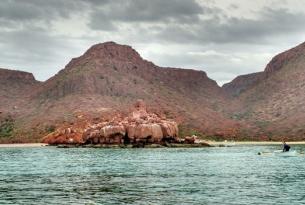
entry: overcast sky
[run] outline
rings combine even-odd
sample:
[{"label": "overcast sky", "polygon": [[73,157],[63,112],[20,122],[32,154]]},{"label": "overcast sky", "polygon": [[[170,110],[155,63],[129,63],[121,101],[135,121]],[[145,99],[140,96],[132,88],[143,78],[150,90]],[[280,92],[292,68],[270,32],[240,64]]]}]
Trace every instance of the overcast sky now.
[{"label": "overcast sky", "polygon": [[257,0],[253,1],[235,0],[104,0],[0,0],[0,67],[28,71],[33,73],[37,79],[43,81],[55,74],[67,64],[71,58],[79,56],[83,53],[92,45],[100,42],[111,41],[132,46],[145,58],[160,66],[165,66],[198,69],[206,71],[209,77],[217,81],[220,85],[231,80],[241,74],[262,71],[267,63],[276,54],[299,44],[305,41],[305,2],[301,0]]}]

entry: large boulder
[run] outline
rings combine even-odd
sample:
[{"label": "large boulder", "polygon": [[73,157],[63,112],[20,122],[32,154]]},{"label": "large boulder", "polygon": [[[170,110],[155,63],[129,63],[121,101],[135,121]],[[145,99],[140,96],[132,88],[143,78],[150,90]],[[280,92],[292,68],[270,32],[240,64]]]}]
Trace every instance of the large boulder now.
[{"label": "large boulder", "polygon": [[163,120],[162,123],[160,123],[162,130],[164,136],[170,136],[177,137],[178,135],[178,126],[176,122],[171,121],[167,121]]},{"label": "large boulder", "polygon": [[100,128],[100,126],[96,126],[95,128],[87,130],[88,131],[84,132],[83,137],[85,143],[98,144],[120,144],[124,143],[123,138],[124,140],[125,132],[125,127],[122,125],[106,125]]},{"label": "large boulder", "polygon": [[184,143],[187,144],[194,144],[196,140],[196,137],[194,136],[186,136],[184,139]]},{"label": "large boulder", "polygon": [[151,123],[147,124],[141,124],[135,125],[137,124],[132,124],[127,126],[127,135],[131,143],[143,142],[148,143],[159,143],[162,141],[163,135],[162,129],[160,125],[158,124]]},{"label": "large boulder", "polygon": [[64,129],[59,129],[47,135],[42,141],[43,143],[54,144],[52,145],[63,144],[83,144],[84,142],[84,140],[81,132],[74,130],[71,128],[62,128]]}]

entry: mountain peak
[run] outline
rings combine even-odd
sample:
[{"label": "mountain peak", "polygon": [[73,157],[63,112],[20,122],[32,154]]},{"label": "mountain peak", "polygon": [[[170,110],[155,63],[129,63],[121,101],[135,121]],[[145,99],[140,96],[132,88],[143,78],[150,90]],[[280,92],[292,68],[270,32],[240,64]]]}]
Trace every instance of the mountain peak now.
[{"label": "mountain peak", "polygon": [[268,64],[265,69],[265,71],[267,74],[272,73],[281,69],[285,63],[286,63],[295,59],[299,57],[300,56],[305,54],[305,42],[293,48],[283,52],[275,56]]},{"label": "mountain peak", "polygon": [[139,53],[130,46],[126,45],[118,44],[112,41],[108,41],[110,42],[99,43],[94,45],[85,52],[84,56],[90,56],[96,58],[103,58],[120,60],[129,61],[142,59]]},{"label": "mountain peak", "polygon": [[34,82],[36,81],[32,73],[22,71],[12,70],[0,68],[0,78],[2,81],[6,80],[19,81],[30,82]]}]

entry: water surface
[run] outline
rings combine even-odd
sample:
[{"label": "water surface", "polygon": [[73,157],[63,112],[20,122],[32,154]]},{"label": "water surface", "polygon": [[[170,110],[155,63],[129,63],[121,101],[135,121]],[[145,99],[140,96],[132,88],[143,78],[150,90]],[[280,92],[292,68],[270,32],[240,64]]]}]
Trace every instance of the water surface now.
[{"label": "water surface", "polygon": [[[133,149],[88,149],[84,148],[66,149],[59,149],[51,147],[35,148],[0,148],[0,204],[305,204],[305,157],[258,156],[256,152],[278,149],[273,146],[245,146],[243,147],[223,148]],[[296,149],[303,149],[303,147],[296,147]]]}]

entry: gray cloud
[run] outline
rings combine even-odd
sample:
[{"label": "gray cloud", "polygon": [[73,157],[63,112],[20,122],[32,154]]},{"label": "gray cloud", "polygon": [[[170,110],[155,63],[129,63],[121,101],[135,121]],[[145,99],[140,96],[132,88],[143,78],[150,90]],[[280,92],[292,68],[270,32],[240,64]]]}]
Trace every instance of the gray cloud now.
[{"label": "gray cloud", "polygon": [[259,18],[255,19],[251,19],[231,17],[226,17],[223,19],[218,16],[210,19],[201,20],[198,24],[192,25],[169,25],[160,29],[157,35],[157,39],[174,42],[203,43],[214,43],[218,44],[229,43],[263,44],[271,40],[275,36],[286,36],[289,34],[304,32],[305,13],[292,13],[287,10],[283,9],[274,10],[274,9],[265,8],[265,9],[261,11]]},{"label": "gray cloud", "polygon": [[2,0],[0,4],[0,19],[5,19],[11,21],[17,21],[21,22],[37,20],[46,20],[50,21],[54,18],[61,17],[68,17],[70,13],[80,7],[85,5],[80,1],[73,1],[69,0],[65,1],[59,0],[44,1],[36,0],[23,0],[25,1],[17,0]]},{"label": "gray cloud", "polygon": [[116,28],[115,23],[169,23],[193,23],[199,21],[199,15],[204,13],[204,8],[199,5],[196,1],[192,0],[187,1],[181,0],[171,0],[167,1],[159,0],[150,1],[142,0],[117,0],[119,1],[108,2],[100,6],[94,8],[91,17],[90,27],[94,29],[101,30],[111,30]]},{"label": "gray cloud", "polygon": [[[41,80],[45,80],[62,68],[72,57],[79,56],[92,44],[110,40],[125,44],[129,44],[137,49],[141,55],[159,65],[202,69],[221,84],[230,80],[239,74],[243,74],[262,70],[273,55],[304,41],[305,23],[305,9],[301,9],[299,0],[288,0],[283,3],[277,3],[265,1],[256,1],[249,5],[242,0],[221,0],[217,1],[209,0],[151,0],[52,0],[48,1],[34,0],[1,0],[0,5],[0,67],[8,67],[25,70],[32,72]],[[251,7],[257,4],[257,10]]]},{"label": "gray cloud", "polygon": [[[38,79],[43,80],[50,76],[55,74],[61,67],[55,67],[54,64],[61,61],[62,55],[66,55],[71,57],[69,52],[74,53],[66,46],[70,44],[69,39],[63,39],[54,37],[46,32],[42,29],[35,27],[27,27],[27,29],[7,31],[6,32],[2,31],[0,37],[0,48],[1,52],[0,59],[1,64],[0,67],[9,67],[9,68],[25,70],[34,73]],[[67,62],[60,62],[62,65]],[[65,59],[67,61],[70,59]]]},{"label": "gray cloud", "polygon": [[[123,25],[142,30],[140,35],[143,36],[143,31],[152,41],[159,42],[186,43],[217,43],[215,44],[230,43],[263,44],[270,41],[272,35],[283,36],[304,31],[305,13],[292,11],[282,8],[273,9],[266,6],[257,13],[258,18],[235,17],[229,16],[222,10],[213,6],[204,6],[192,1],[151,1],[151,3],[144,5],[142,0],[136,1],[123,1],[126,3],[114,3],[102,8],[96,7],[92,13],[89,25],[92,29],[104,31],[102,30],[121,32],[117,28]],[[238,5],[232,4],[228,7],[234,10],[238,9]]]}]

